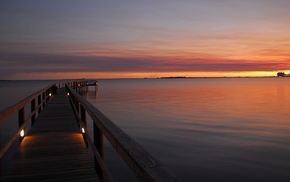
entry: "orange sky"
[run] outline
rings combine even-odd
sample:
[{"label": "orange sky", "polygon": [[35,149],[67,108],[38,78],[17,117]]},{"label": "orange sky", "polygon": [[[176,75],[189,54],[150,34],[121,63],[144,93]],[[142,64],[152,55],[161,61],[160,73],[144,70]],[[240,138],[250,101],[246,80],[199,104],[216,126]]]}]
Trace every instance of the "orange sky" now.
[{"label": "orange sky", "polygon": [[72,1],[65,1],[40,2],[35,0],[28,2],[16,2],[5,0],[0,3],[1,8],[0,15],[1,36],[0,41],[0,79],[36,79],[91,78],[132,78],[174,76],[195,76],[199,77],[210,76],[275,76],[278,71],[290,72],[290,26],[289,22],[290,12],[290,2],[285,0],[259,0],[231,1],[221,0],[215,1],[207,0],[155,1],[151,0],[134,2],[127,0],[121,2],[91,1],[84,2]]}]

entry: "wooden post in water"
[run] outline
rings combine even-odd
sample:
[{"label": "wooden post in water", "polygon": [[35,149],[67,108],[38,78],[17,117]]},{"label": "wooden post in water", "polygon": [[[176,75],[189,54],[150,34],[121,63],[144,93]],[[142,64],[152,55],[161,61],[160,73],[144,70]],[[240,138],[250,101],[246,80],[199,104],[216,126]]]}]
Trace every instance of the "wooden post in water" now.
[{"label": "wooden post in water", "polygon": [[[103,132],[99,129],[95,123],[93,124],[94,138],[94,144],[100,155],[103,160],[104,158],[104,151],[103,136]],[[94,162],[96,170],[101,180],[104,179],[104,175],[102,171],[102,169],[99,165],[97,160],[95,156],[94,158]]]},{"label": "wooden post in water", "polygon": [[[22,124],[23,124],[25,120],[25,112],[24,107],[22,108],[18,111],[18,118],[19,126],[20,128]],[[21,143],[23,139],[24,134],[23,136],[19,136],[19,143]],[[25,133],[24,129],[23,130]]]},{"label": "wooden post in water", "polygon": [[[35,106],[35,100],[34,98],[31,102],[31,113],[34,112],[36,107]],[[35,113],[34,113],[31,118],[31,125],[33,125],[35,121],[36,115]]]},{"label": "wooden post in water", "polygon": [[86,81],[85,86],[86,84],[85,90],[87,94],[88,91],[88,81]]},{"label": "wooden post in water", "polygon": [[98,91],[98,82],[96,80],[95,85],[95,95],[97,99]]}]

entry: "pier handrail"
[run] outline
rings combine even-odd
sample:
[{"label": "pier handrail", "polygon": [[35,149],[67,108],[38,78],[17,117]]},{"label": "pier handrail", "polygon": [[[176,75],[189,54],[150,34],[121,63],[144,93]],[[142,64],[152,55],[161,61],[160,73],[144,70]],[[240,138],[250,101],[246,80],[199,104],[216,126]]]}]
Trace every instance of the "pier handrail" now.
[{"label": "pier handrail", "polygon": [[[21,130],[22,130],[26,127],[27,123],[31,120],[31,125],[35,121],[37,110],[39,114],[44,107],[49,98],[49,93],[51,93],[55,84],[52,84],[48,86],[33,94],[13,105],[1,111],[0,112],[0,123],[4,121],[10,117],[14,114],[18,112],[18,116],[19,128],[15,133],[3,147],[1,145],[0,156],[0,163],[3,156],[20,134]],[[31,103],[31,111],[28,117],[26,119],[25,116],[25,106],[30,103]],[[1,174],[1,162],[0,164],[0,176]],[[38,102],[36,103],[36,98]],[[20,140],[21,142],[21,137]]]},{"label": "pier handrail", "polygon": [[[122,130],[113,122],[95,107],[68,85],[65,85],[69,94],[72,99],[72,103],[76,106],[77,111],[79,114],[79,118],[82,118],[82,120],[86,120],[85,118],[86,112],[89,114],[93,121],[94,129],[96,129],[99,136],[97,137],[94,136],[94,139],[101,140],[103,135],[106,137],[113,147],[118,154],[134,173],[136,174],[140,181],[180,181],[178,177],[164,164],[154,158],[142,147],[133,139]],[[100,144],[103,145],[102,141],[97,141],[94,146],[90,146],[93,148],[95,147],[102,157],[103,155],[103,146],[99,146]],[[108,172],[104,172],[101,166],[103,164],[100,164],[101,171],[104,175]],[[83,121],[84,123],[87,121]]]},{"label": "pier handrail", "polygon": [[[55,84],[52,84],[48,86],[27,97],[15,104],[7,108],[0,111],[0,123],[2,122],[18,111],[23,107],[27,105],[27,104],[33,100],[38,96],[42,94],[50,89],[52,89],[53,86],[55,86]],[[48,94],[47,95],[48,97]]]},{"label": "pier handrail", "polygon": [[[109,172],[106,165],[105,164],[100,153],[96,147],[91,147],[91,149],[93,153],[95,158],[95,162],[97,162],[99,167],[97,167],[98,173],[99,176],[107,182],[112,182],[114,181]],[[82,121],[82,119],[79,115],[78,111],[73,102],[72,97],[69,97],[70,101],[70,102],[72,105],[73,111],[76,117],[78,123],[81,129],[82,128],[86,128],[86,124]],[[93,140],[90,135],[86,134],[88,133],[84,131],[82,132],[85,140],[87,142],[91,145],[89,146],[94,146],[95,144]],[[87,143],[86,144],[87,146]]]}]

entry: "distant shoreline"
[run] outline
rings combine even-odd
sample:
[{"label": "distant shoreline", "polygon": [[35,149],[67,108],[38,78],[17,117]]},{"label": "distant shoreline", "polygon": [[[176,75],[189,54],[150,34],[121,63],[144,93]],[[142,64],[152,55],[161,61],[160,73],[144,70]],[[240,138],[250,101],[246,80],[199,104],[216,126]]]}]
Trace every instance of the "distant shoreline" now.
[{"label": "distant shoreline", "polygon": [[279,78],[281,77],[273,76],[234,76],[230,77],[232,76],[215,77],[188,77],[182,76],[179,76],[175,77],[159,77],[156,79],[189,79],[202,78],[206,79],[207,78]]},{"label": "distant shoreline", "polygon": [[[285,77],[269,76],[233,76],[213,77],[194,77],[176,76],[170,76],[168,77],[162,77],[146,78],[148,77],[142,78],[98,78],[100,79],[96,78],[92,79],[91,78],[87,78],[87,80],[122,80],[139,79],[208,79],[233,78],[290,78],[290,77],[286,76]],[[79,79],[43,79],[35,80],[37,79],[31,80],[12,80],[6,79],[0,80],[0,82],[18,81],[54,81],[58,82],[61,81],[65,82],[66,81],[79,80],[83,80],[83,78]]]}]

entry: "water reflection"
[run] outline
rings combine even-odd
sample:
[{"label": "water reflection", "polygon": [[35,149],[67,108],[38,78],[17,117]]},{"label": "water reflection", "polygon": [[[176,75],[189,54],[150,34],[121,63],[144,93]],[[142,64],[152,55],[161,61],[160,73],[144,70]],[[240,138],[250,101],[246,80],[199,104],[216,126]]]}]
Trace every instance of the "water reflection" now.
[{"label": "water reflection", "polygon": [[135,139],[155,157],[168,165],[187,181],[197,180],[206,181],[282,181],[290,180],[290,165],[289,161],[290,157],[290,124],[289,120],[290,116],[289,108],[290,98],[290,92],[289,79],[280,79],[272,78],[262,79],[250,78],[248,79],[188,79],[166,80],[104,80],[99,82],[100,88],[98,94],[98,102],[95,98],[87,97],[91,102],[131,136]]},{"label": "water reflection", "polygon": [[86,98],[95,99],[97,102],[98,98],[98,86],[89,86],[85,87],[79,88],[81,89],[77,91],[82,95],[82,96]]}]

